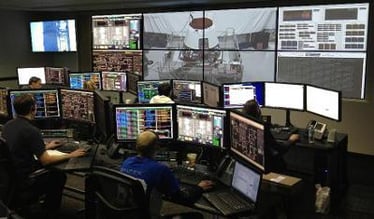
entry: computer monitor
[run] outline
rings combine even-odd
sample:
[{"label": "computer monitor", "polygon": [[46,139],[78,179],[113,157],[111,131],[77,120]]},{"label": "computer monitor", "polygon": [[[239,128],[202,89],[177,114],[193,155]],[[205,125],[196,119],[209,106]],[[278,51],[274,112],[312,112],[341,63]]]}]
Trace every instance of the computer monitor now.
[{"label": "computer monitor", "polygon": [[197,106],[181,105],[177,104],[176,107],[177,120],[178,124],[177,139],[179,141],[221,148],[225,148],[225,140],[226,110],[203,106]]},{"label": "computer monitor", "polygon": [[87,123],[95,123],[94,102],[94,92],[92,91],[79,90],[69,89],[60,89],[61,104],[62,118],[66,120],[70,120]]},{"label": "computer monitor", "polygon": [[204,81],[202,81],[202,88],[203,100],[203,104],[208,105],[206,106],[216,107],[220,106],[220,86]]},{"label": "computer monitor", "polygon": [[201,91],[201,81],[191,80],[174,80],[172,81],[173,87],[173,100],[177,102],[192,103],[201,103],[202,98]]},{"label": "computer monitor", "polygon": [[163,83],[169,83],[170,85],[170,80],[148,80],[144,81],[137,81],[137,86],[138,102],[141,103],[149,103],[150,99],[154,96],[158,95],[158,86]]},{"label": "computer monitor", "polygon": [[341,121],[341,92],[339,91],[318,87],[310,85],[306,85],[306,111],[337,121]]},{"label": "computer monitor", "polygon": [[23,85],[28,85],[31,77],[37,77],[41,79],[41,83],[44,84],[46,83],[45,71],[45,67],[30,67],[24,68],[19,67],[18,69],[17,67],[18,81],[18,85],[22,86]]},{"label": "computer monitor", "polygon": [[89,81],[90,80],[95,82],[95,85],[96,89],[100,89],[102,88],[101,83],[101,76],[100,72],[72,72],[70,73],[69,74],[69,82],[70,88],[75,89],[85,89],[85,82]]},{"label": "computer monitor", "polygon": [[102,88],[103,90],[112,91],[127,91],[127,74],[124,72],[118,72],[102,71],[101,76],[102,74]]},{"label": "computer monitor", "polygon": [[9,93],[12,109],[12,114],[14,119],[16,117],[16,113],[13,107],[13,103],[16,97],[25,94],[32,94],[36,103],[36,112],[35,119],[40,119],[59,118],[61,114],[59,102],[59,98],[58,91],[57,89],[33,89],[31,90],[10,90]]},{"label": "computer monitor", "polygon": [[0,88],[0,117],[7,118],[9,117],[8,104],[8,89],[4,88]]},{"label": "computer monitor", "polygon": [[94,101],[95,113],[96,131],[95,135],[102,140],[106,140],[112,133],[114,129],[110,127],[113,126],[109,123],[110,119],[110,109],[111,111],[110,104],[110,99],[104,95],[99,91],[94,91]]},{"label": "computer monitor", "polygon": [[45,67],[45,76],[46,84],[61,85],[65,85],[67,82],[67,69],[63,67]]},{"label": "computer monitor", "polygon": [[138,135],[145,130],[150,129],[156,132],[159,136],[161,140],[172,140],[174,137],[174,129],[173,120],[174,104],[151,104],[147,105],[135,104],[130,105],[114,105],[115,121],[115,137],[118,142],[128,142],[135,141]]},{"label": "computer monitor", "polygon": [[265,170],[265,127],[264,123],[257,120],[251,117],[235,111],[229,111],[230,135],[230,150],[232,154],[240,159],[244,160],[263,171]]},{"label": "computer monitor", "polygon": [[223,107],[226,108],[240,108],[249,100],[255,99],[261,107],[264,103],[264,82],[240,82],[236,83],[232,83],[222,84],[223,100]]},{"label": "computer monitor", "polygon": [[127,73],[127,88],[128,88],[127,90],[128,92],[136,95],[137,93],[137,81],[141,80],[140,79],[140,75],[132,73]]}]

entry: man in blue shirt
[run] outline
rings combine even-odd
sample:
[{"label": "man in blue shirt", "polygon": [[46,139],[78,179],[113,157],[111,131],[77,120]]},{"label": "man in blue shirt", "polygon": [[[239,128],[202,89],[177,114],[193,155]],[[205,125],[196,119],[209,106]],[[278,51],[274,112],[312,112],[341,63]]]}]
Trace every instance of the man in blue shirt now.
[{"label": "man in blue shirt", "polygon": [[169,168],[153,159],[153,157],[158,147],[158,135],[151,131],[143,131],[138,137],[136,143],[136,149],[139,155],[128,158],[122,163],[121,171],[134,177],[142,179],[146,182],[148,195],[153,189],[171,198],[172,200],[183,203],[192,203],[199,199],[203,191],[212,188],[213,184],[212,181],[204,180],[199,183],[193,191],[181,189],[177,180]]}]

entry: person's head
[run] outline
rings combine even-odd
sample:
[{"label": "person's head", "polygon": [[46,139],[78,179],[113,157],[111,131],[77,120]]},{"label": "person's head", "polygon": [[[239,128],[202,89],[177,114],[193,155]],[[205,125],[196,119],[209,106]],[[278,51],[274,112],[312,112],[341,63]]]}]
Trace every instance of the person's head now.
[{"label": "person's head", "polygon": [[171,91],[171,87],[169,83],[161,83],[158,87],[158,93],[159,95],[170,96]]},{"label": "person's head", "polygon": [[14,98],[13,105],[14,109],[17,115],[22,116],[34,115],[36,107],[35,106],[35,101],[33,96],[29,94],[23,94]]},{"label": "person's head", "polygon": [[146,130],[138,135],[136,142],[136,149],[139,155],[146,157],[152,157],[155,153],[158,147],[158,142],[159,138],[157,134],[155,132],[148,130]]},{"label": "person's head", "polygon": [[256,100],[252,99],[253,100],[249,100],[244,104],[243,109],[243,111],[244,113],[258,119],[262,118],[261,117],[261,111],[259,106]]},{"label": "person's head", "polygon": [[34,89],[38,89],[42,87],[41,80],[39,77],[36,77],[34,76],[30,78],[29,81],[29,88]]}]

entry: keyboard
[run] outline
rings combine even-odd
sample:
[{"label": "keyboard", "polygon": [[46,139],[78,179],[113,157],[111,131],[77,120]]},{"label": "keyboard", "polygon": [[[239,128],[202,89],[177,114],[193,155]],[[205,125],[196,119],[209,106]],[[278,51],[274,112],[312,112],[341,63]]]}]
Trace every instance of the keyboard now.
[{"label": "keyboard", "polygon": [[80,148],[82,148],[86,151],[88,151],[92,149],[92,145],[89,145],[84,143],[80,143],[66,142],[68,143],[64,143],[61,147],[60,146],[57,150],[61,152],[68,153],[69,153],[76,150]]},{"label": "keyboard", "polygon": [[181,183],[192,185],[196,185],[203,180],[212,180],[213,176],[208,174],[196,171],[190,170],[184,167],[177,167],[173,169],[174,175],[175,175],[177,179],[179,179]]},{"label": "keyboard", "polygon": [[[90,169],[92,164],[95,157],[96,150],[96,146],[94,146],[88,145],[91,146],[91,147],[85,156],[72,158],[69,159],[64,168],[64,170],[83,170]],[[94,150],[93,149],[92,151],[93,147],[95,147]]]},{"label": "keyboard", "polygon": [[270,130],[272,134],[275,139],[286,140],[288,140],[291,134],[297,133],[297,128],[294,128],[284,129],[281,127],[276,127],[278,128],[274,128],[270,129]]},{"label": "keyboard", "polygon": [[218,209],[221,213],[225,215],[229,215],[242,212],[245,211],[253,210],[254,208],[254,204],[243,200],[243,199],[234,194],[234,193],[226,191],[222,191],[222,192],[203,193],[203,197],[208,200],[208,202]]}]

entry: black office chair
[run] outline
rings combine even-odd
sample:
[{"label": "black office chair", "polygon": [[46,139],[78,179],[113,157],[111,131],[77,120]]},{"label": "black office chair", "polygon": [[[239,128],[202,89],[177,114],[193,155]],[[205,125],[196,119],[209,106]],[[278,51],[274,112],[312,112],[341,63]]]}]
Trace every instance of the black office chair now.
[{"label": "black office chair", "polygon": [[95,219],[114,218],[118,219],[127,218],[140,218],[145,219],[150,218],[149,205],[145,190],[141,181],[119,171],[99,166],[94,166],[91,173],[86,177],[85,186],[85,205],[86,218]]}]

